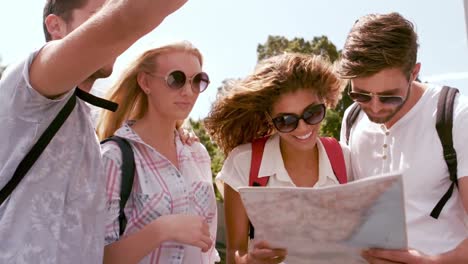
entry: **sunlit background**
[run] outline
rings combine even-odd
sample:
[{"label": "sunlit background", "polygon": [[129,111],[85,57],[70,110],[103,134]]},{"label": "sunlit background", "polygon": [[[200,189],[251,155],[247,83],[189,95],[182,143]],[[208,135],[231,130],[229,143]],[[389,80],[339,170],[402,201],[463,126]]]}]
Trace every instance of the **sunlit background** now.
[{"label": "sunlit background", "polygon": [[[420,80],[456,86],[468,95],[468,47],[467,12],[468,0],[450,0],[444,1],[428,0],[399,0],[391,1],[357,0],[353,1],[339,0],[316,1],[311,0],[190,0],[183,8],[164,21],[162,25],[140,40],[118,59],[114,73],[110,78],[97,82],[94,93],[101,94],[108,88],[131,59],[146,49],[174,41],[189,40],[202,51],[205,58],[205,70],[210,74],[212,82],[207,91],[201,95],[191,114],[195,120],[206,116],[215,97],[217,89],[225,78],[236,78],[244,76],[252,70],[257,60],[256,48],[258,44],[264,44],[269,35],[282,36],[288,38],[301,37],[308,41],[317,36],[326,35],[336,46],[338,50],[342,48],[346,36],[356,18],[369,13],[385,13],[395,11],[399,12],[412,21],[416,26],[419,37],[420,48],[418,60],[423,64]],[[7,65],[25,56],[31,51],[43,45],[42,14],[43,0],[17,0],[13,1],[0,1],[0,30],[1,34],[0,47],[1,65]]]}]

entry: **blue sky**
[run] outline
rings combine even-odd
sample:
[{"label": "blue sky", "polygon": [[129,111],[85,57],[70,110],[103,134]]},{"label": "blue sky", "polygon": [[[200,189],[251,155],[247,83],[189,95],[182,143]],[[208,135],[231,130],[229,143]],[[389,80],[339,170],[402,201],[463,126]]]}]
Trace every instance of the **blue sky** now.
[{"label": "blue sky", "polygon": [[[205,69],[210,75],[212,81],[210,87],[201,95],[191,114],[195,118],[202,118],[207,114],[216,93],[217,88],[225,78],[236,78],[244,76],[252,70],[256,62],[256,48],[259,43],[264,43],[269,35],[281,35],[289,38],[302,37],[308,40],[316,36],[326,35],[339,49],[343,46],[346,36],[355,20],[362,15],[373,13],[399,12],[416,24],[420,47],[418,59],[422,64],[421,79],[456,86],[468,95],[468,39],[464,18],[463,0],[415,0],[411,1],[403,0],[384,1],[368,0],[330,0],[324,1],[304,0],[190,0],[183,8],[164,21],[162,25],[136,43],[118,59],[114,74],[108,79],[97,83],[98,90],[110,86],[127,63],[143,50],[173,41],[188,40],[200,49],[205,58]],[[43,0],[0,1],[0,31],[2,35],[0,43],[0,54],[3,64],[10,64],[44,44],[41,22]]]}]

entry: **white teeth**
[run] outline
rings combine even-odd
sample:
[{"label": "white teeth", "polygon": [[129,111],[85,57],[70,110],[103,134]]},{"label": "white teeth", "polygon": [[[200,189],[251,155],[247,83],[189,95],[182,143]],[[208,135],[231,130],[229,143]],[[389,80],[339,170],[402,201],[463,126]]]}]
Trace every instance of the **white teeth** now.
[{"label": "white teeth", "polygon": [[296,136],[297,138],[303,140],[309,138],[312,134],[312,132],[309,132],[309,133],[303,136]]}]

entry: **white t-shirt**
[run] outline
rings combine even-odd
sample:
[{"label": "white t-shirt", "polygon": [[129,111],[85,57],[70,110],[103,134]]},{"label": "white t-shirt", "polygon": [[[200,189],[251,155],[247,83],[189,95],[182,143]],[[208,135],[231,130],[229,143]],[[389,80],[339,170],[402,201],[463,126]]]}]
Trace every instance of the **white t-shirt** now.
[{"label": "white t-shirt", "polygon": [[[76,105],[68,118],[39,158],[10,196],[0,207],[0,263],[102,263],[104,242],[105,192],[105,177],[101,161],[100,146],[90,118],[90,108],[78,98]],[[10,66],[4,74],[0,83],[0,189],[10,180],[17,166],[32,146],[73,94],[73,90],[58,99],[47,99],[36,91],[29,82],[29,71],[32,60],[37,53],[33,53],[19,64]]]},{"label": "white t-shirt", "polygon": [[[434,219],[430,215],[431,211],[448,189],[451,183],[446,163],[443,157],[442,147],[435,127],[437,103],[441,87],[429,86],[415,106],[393,126],[388,130],[384,125],[374,123],[369,120],[362,110],[350,132],[349,144],[351,152],[351,159],[354,178],[358,179],[402,169],[403,173],[406,217],[409,247],[414,248],[428,254],[438,254],[453,249],[463,240],[467,238],[468,230],[465,225],[466,215],[458,190],[454,190],[452,196],[444,207],[438,219]],[[457,96],[454,107],[454,113],[453,140],[458,159],[458,178],[468,176],[468,98],[464,96]],[[349,109],[344,115],[341,133],[341,140],[345,141],[346,126],[345,122]]]},{"label": "white t-shirt", "polygon": [[[222,169],[216,177],[217,183],[224,182],[237,191],[238,187],[249,186],[249,179],[252,149],[252,145],[248,143],[239,146],[233,149],[225,161]],[[281,186],[286,187],[294,187],[295,185],[291,179],[285,167],[280,149],[280,136],[276,134],[268,139],[265,145],[262,160],[259,171],[259,177],[263,177],[270,176],[267,186],[277,187]],[[339,184],[337,179],[333,172],[330,161],[320,140],[317,139],[318,152],[319,158],[319,178],[314,187],[320,187]],[[343,153],[346,164],[350,164],[349,159],[349,151],[347,147],[342,144]],[[351,171],[347,165],[348,178],[350,178]]]}]

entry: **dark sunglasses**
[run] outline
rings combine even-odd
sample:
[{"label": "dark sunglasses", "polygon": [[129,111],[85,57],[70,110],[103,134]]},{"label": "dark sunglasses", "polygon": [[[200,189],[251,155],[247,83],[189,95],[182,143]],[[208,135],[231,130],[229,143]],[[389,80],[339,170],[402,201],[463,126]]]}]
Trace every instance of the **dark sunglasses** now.
[{"label": "dark sunglasses", "polygon": [[173,89],[180,89],[185,85],[188,80],[191,85],[192,91],[195,93],[200,93],[204,91],[208,86],[210,82],[209,77],[207,73],[203,72],[198,73],[189,78],[188,79],[184,71],[176,70],[171,72],[165,76],[160,76],[153,74],[149,74],[152,76],[162,78],[166,81],[167,86]]},{"label": "dark sunglasses", "polygon": [[371,101],[372,97],[377,97],[381,103],[385,104],[394,105],[401,105],[405,99],[401,96],[391,95],[380,95],[372,93],[369,93],[357,92],[349,90],[348,94],[353,101],[360,103],[367,103]]},{"label": "dark sunglasses", "polygon": [[305,121],[308,125],[314,125],[320,123],[324,119],[326,112],[326,108],[324,104],[311,104],[305,108],[301,116],[294,114],[282,114],[278,116],[271,119],[273,124],[278,131],[284,133],[288,133],[294,131],[297,127],[301,119]]}]

